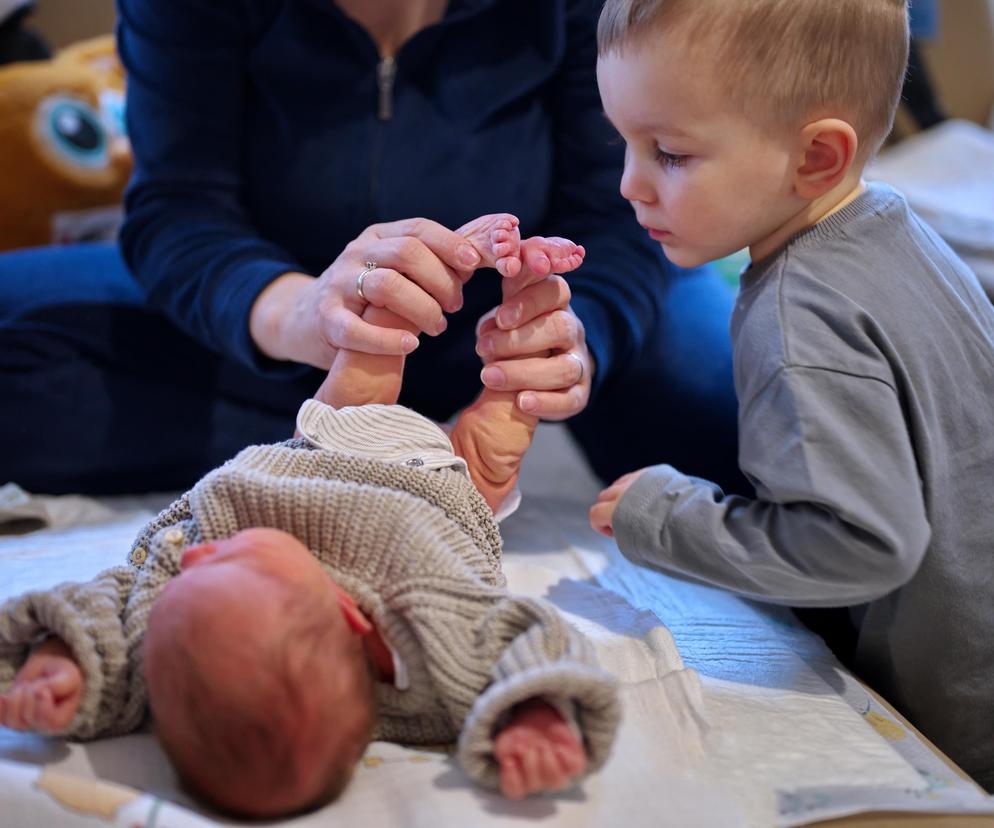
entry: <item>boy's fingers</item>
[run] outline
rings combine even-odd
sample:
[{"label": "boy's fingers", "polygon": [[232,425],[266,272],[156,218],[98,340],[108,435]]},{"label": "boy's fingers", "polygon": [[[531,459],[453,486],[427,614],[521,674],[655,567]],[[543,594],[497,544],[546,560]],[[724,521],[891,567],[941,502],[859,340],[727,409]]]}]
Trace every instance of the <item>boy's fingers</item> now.
[{"label": "boy's fingers", "polygon": [[608,505],[599,503],[591,507],[589,514],[590,525],[594,530],[608,538],[614,538],[613,529],[611,523],[611,511]]}]

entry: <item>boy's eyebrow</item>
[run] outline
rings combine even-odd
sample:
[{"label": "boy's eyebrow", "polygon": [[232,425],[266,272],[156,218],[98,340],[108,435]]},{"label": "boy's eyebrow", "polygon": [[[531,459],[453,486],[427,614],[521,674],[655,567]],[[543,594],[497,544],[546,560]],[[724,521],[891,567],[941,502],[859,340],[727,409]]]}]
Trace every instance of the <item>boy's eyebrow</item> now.
[{"label": "boy's eyebrow", "polygon": [[[673,126],[662,124],[657,124],[650,122],[636,124],[637,131],[649,133],[656,135],[663,135],[680,138],[687,138],[691,137],[687,132]],[[614,130],[620,134],[620,131],[606,112],[602,110],[602,114],[606,121]]]}]

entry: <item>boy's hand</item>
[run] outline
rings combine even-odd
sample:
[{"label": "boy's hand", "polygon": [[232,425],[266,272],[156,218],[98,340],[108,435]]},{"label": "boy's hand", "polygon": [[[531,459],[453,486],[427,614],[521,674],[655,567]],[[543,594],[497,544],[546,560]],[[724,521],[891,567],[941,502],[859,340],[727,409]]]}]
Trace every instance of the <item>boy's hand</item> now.
[{"label": "boy's hand", "polygon": [[14,730],[50,733],[64,730],[72,721],[80,705],[84,685],[83,674],[67,646],[60,639],[50,638],[34,649],[16,676],[10,689],[0,696],[0,725]]},{"label": "boy's hand", "polygon": [[624,475],[600,493],[596,502],[589,511],[589,518],[591,526],[594,530],[607,537],[614,537],[613,522],[613,515],[620,500],[637,478],[645,472],[645,468]]},{"label": "boy's hand", "polygon": [[495,739],[494,754],[500,766],[500,789],[506,797],[516,800],[535,792],[563,789],[587,768],[586,754],[579,738],[553,707],[536,698],[516,707],[511,720]]}]

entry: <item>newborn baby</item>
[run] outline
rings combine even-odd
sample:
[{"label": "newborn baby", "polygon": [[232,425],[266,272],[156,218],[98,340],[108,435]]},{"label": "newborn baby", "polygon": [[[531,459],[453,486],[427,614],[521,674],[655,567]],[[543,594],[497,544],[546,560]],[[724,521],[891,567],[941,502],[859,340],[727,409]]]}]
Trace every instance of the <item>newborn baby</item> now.
[{"label": "newborn baby", "polygon": [[503,400],[486,391],[456,424],[457,442],[474,448],[464,460],[436,424],[394,404],[333,408],[314,400],[305,402],[297,422],[302,438],[275,445],[250,447],[205,478],[146,527],[133,547],[130,566],[108,570],[93,582],[22,596],[0,610],[0,724],[90,739],[135,729],[150,705],[158,736],[186,785],[215,806],[244,816],[278,816],[323,804],[342,790],[371,736],[415,745],[458,742],[457,758],[468,775],[515,798],[534,791],[554,789],[604,763],[617,728],[618,708],[614,681],[598,669],[589,645],[545,602],[508,596],[500,568],[500,540],[491,508],[469,478],[495,483],[490,495],[504,490],[516,473],[534,426],[518,420]]}]

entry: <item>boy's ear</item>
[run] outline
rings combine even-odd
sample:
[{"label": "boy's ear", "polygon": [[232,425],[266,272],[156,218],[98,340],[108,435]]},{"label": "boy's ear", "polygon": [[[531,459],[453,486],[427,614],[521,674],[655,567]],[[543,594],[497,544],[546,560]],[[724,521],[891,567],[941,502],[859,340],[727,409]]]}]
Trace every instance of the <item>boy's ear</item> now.
[{"label": "boy's ear", "polygon": [[827,118],[808,123],[800,132],[800,161],[795,173],[794,189],[801,198],[812,200],[831,190],[843,180],[853,166],[858,148],[858,138],[852,126],[842,119]]}]

